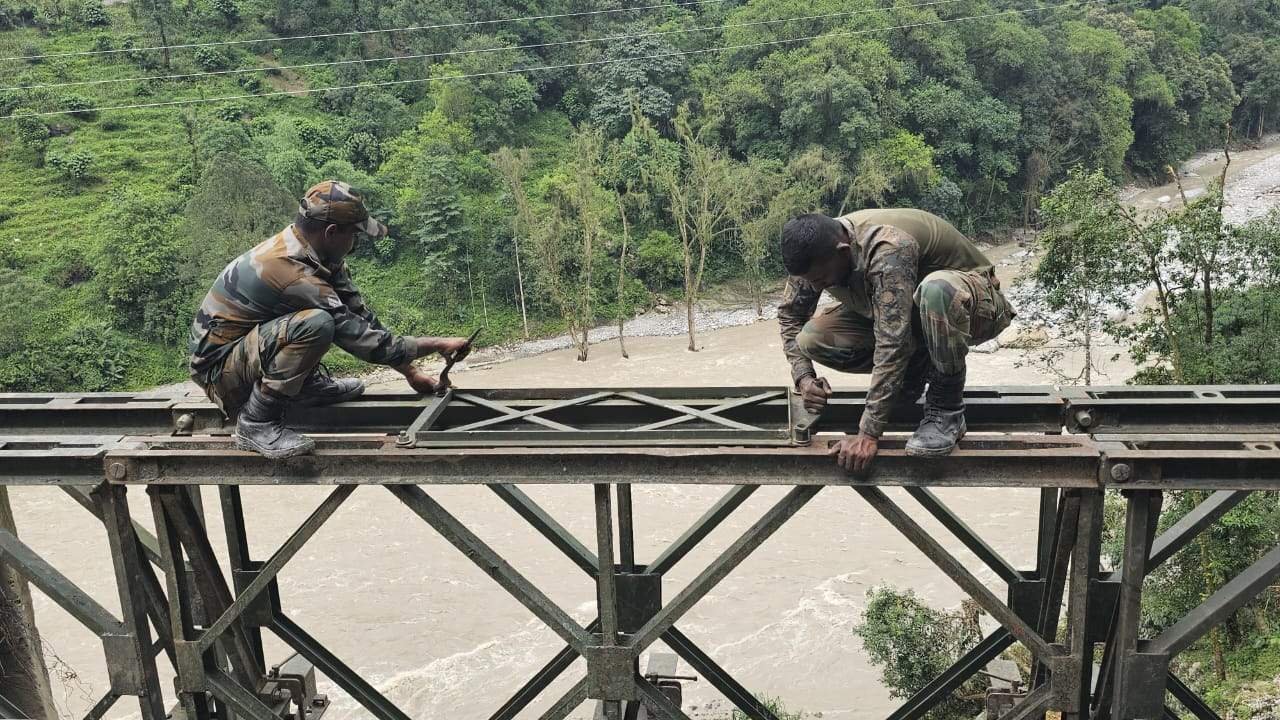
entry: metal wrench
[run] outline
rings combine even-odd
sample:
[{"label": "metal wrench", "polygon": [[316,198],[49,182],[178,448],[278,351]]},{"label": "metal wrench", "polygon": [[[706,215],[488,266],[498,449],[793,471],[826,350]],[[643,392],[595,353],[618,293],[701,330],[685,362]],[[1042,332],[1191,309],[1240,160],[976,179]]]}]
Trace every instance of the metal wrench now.
[{"label": "metal wrench", "polygon": [[460,356],[465,356],[473,343],[483,329],[481,325],[469,336],[466,343],[448,359],[445,367],[440,374],[436,387],[435,393],[437,397],[444,397],[448,392],[450,388],[450,383],[448,379],[448,373]]}]

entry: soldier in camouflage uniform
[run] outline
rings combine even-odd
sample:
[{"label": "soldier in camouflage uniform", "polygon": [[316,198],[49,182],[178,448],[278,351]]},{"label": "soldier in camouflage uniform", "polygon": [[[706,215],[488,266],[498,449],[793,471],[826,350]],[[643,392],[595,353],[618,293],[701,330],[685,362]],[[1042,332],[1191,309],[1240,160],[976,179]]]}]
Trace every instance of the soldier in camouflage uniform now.
[{"label": "soldier in camouflage uniform", "polygon": [[229,418],[238,414],[235,434],[238,447],[275,459],[312,452],[315,442],[283,425],[285,407],[333,404],[358,397],[365,387],[359,379],[332,380],[318,368],[321,359],[333,344],[368,362],[395,367],[418,393],[434,392],[437,382],[411,361],[437,351],[447,358],[461,359],[470,349],[466,338],[410,337],[391,334],[365,305],[344,260],[354,247],[360,232],[376,237],[385,235],[388,228],[370,217],[358,191],[339,181],[324,181],[307,190],[292,225],[232,261],[214,283],[193,320],[189,341],[191,377]]},{"label": "soldier in camouflage uniform", "polygon": [[[999,288],[992,264],[966,237],[944,220],[924,211],[907,209],[869,209],[834,218],[819,214],[805,214],[786,223],[782,233],[782,257],[790,276],[778,314],[785,352],[791,364],[793,380],[810,412],[821,412],[832,390],[815,372],[813,361],[843,372],[872,374],[858,433],[842,439],[830,451],[846,471],[867,471],[895,402],[915,402],[927,382],[924,419],[906,445],[907,455],[946,456],[965,433],[963,393],[968,346],[989,340],[1009,325],[1014,312]],[[815,316],[820,294],[825,290],[840,302]]]}]

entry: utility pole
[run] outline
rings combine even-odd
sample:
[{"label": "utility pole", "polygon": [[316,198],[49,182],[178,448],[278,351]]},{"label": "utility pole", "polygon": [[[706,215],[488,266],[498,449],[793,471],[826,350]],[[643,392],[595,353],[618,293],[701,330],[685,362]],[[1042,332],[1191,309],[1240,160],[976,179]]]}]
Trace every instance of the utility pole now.
[{"label": "utility pole", "polygon": [[[0,557],[0,690],[0,717],[24,717],[33,720],[53,720],[57,718],[35,621],[31,595],[26,579]],[[16,535],[15,519],[10,505],[7,487],[0,485],[0,532]]]}]

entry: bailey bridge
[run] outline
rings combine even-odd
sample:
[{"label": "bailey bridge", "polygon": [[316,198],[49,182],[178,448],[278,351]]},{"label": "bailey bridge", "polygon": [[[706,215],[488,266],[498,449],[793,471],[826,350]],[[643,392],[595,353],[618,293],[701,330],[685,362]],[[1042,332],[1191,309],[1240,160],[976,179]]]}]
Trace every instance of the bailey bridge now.
[{"label": "bailey bridge", "polygon": [[[527,716],[531,704],[581,657],[586,671],[540,715],[562,719],[580,708],[606,718],[686,718],[672,664],[658,660],[641,670],[640,654],[664,646],[752,720],[776,720],[769,708],[678,629],[683,616],[818,493],[857,493],[1000,624],[997,629],[889,717],[918,718],[1016,642],[1034,658],[1030,673],[988,698],[989,717],[1162,718],[1182,713],[1214,719],[1215,713],[1170,669],[1173,658],[1280,578],[1280,545],[1271,549],[1158,636],[1144,638],[1139,620],[1144,578],[1251,493],[1280,490],[1280,390],[1265,386],[1197,387],[987,387],[966,390],[970,436],[945,460],[906,457],[903,435],[886,435],[869,478],[846,475],[825,452],[829,441],[858,422],[864,399],[860,392],[838,392],[820,420],[806,415],[788,389],[772,387],[452,391],[443,398],[381,393],[291,418],[291,425],[317,437],[316,454],[277,462],[236,450],[217,408],[189,397],[148,394],[0,394],[0,494],[10,485],[34,485],[69,494],[101,521],[112,559],[120,617],[23,542],[0,511],[0,569],[43,592],[101,639],[111,687],[84,717],[93,720],[126,696],[145,720],[167,718],[317,719],[327,707],[314,685],[317,672],[343,689],[374,719],[407,720],[410,716],[291,619],[276,576],[359,486],[379,486],[394,495],[563,640],[563,649],[503,704],[483,711],[495,720]],[[432,497],[434,485],[486,486],[595,583],[599,617],[584,626]],[[930,490],[954,485],[1038,489],[1040,499],[1033,568],[1015,568]],[[655,558],[637,558],[631,488],[638,484],[723,485],[720,500]],[[332,485],[332,491],[269,557],[251,557],[241,488],[258,485]],[[664,588],[663,577],[762,485],[790,489],[683,587]],[[596,535],[589,548],[519,487],[533,484],[586,484],[594,487]],[[1123,563],[1111,568],[1101,561],[1104,492],[1118,489],[1126,500]],[[0,718],[42,717],[41,693],[6,680],[0,699]],[[930,515],[999,579],[990,588],[918,520]],[[228,547],[216,548],[204,525],[197,486],[218,486]],[[1158,534],[1163,492],[1196,490],[1204,498],[1194,510]],[[134,522],[126,504],[129,491],[146,491],[155,522]],[[264,632],[297,651],[289,660],[264,657]],[[23,657],[22,622],[6,629],[9,654]],[[884,486],[902,486],[914,501],[909,511],[884,492]],[[919,407],[895,419],[891,432],[912,429]],[[171,668],[177,689],[160,687],[163,666]],[[6,602],[22,605],[21,591]]]}]

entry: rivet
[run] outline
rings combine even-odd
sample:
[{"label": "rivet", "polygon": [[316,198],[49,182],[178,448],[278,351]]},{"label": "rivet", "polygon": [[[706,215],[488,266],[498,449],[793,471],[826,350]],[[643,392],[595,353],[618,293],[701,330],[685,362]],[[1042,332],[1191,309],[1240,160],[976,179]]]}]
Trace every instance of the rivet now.
[{"label": "rivet", "polygon": [[1113,480],[1118,483],[1125,483],[1131,480],[1133,476],[1133,469],[1129,464],[1121,463],[1111,465],[1110,474]]}]

